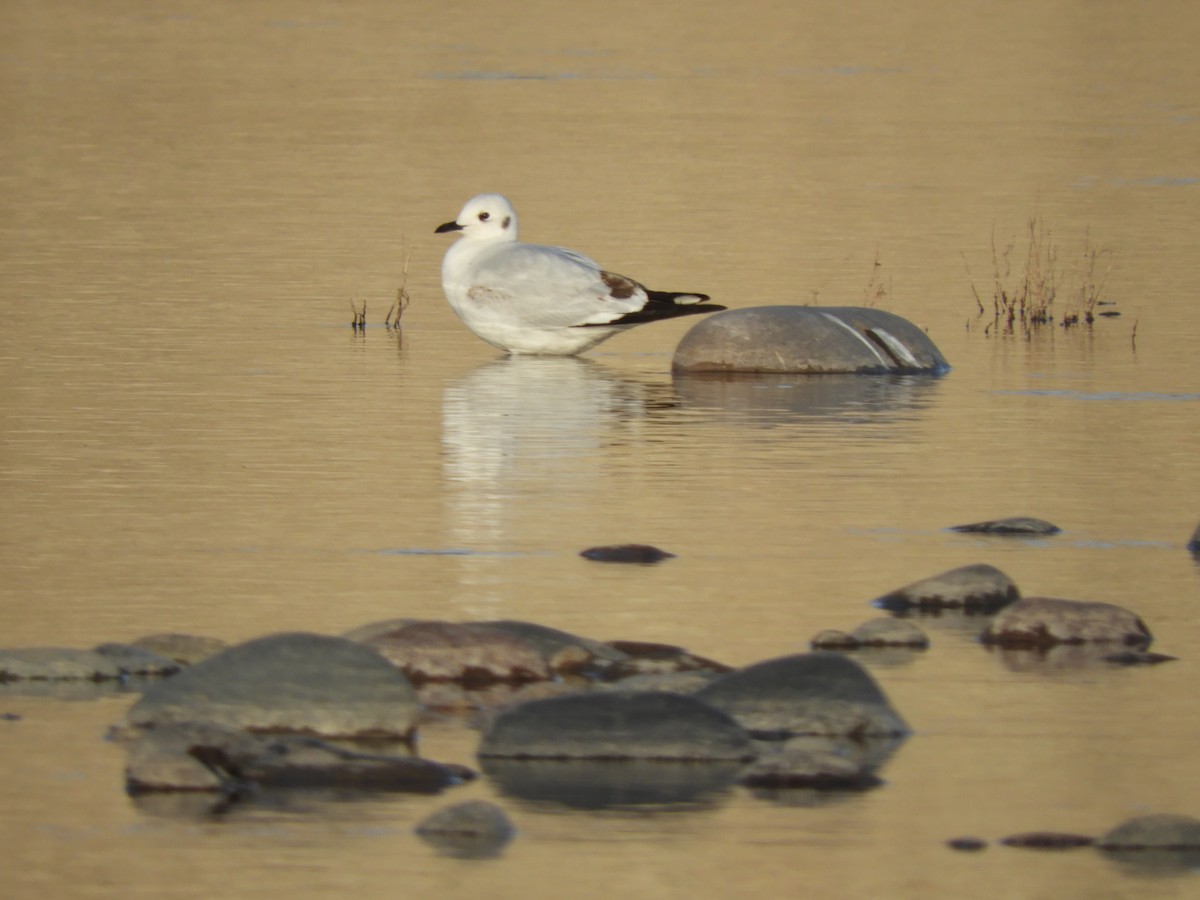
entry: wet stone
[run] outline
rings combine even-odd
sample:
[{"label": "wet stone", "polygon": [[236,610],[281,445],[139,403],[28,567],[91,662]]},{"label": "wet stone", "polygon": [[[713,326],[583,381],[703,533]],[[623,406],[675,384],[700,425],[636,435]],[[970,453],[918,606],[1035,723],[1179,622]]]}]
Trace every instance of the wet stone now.
[{"label": "wet stone", "polygon": [[1061,644],[1115,643],[1142,649],[1151,643],[1152,635],[1138,616],[1130,611],[1111,604],[1050,598],[1031,597],[1023,599],[1005,608],[993,618],[981,636],[982,642],[1010,648],[1046,649]]},{"label": "wet stone", "polygon": [[560,675],[579,675],[603,678],[614,667],[626,663],[631,659],[628,655],[605,643],[539,624],[515,620],[495,620],[482,623],[512,635],[535,648],[540,654],[554,673]]},{"label": "wet stone", "polygon": [[592,561],[622,563],[643,564],[654,564],[670,558],[675,558],[675,554],[660,549],[651,545],[637,544],[626,544],[622,545],[601,546],[582,550],[579,555]]},{"label": "wet stone", "polygon": [[1200,554],[1200,524],[1198,524],[1187,545],[1187,548],[1193,552]]},{"label": "wet stone", "polygon": [[760,788],[803,788],[821,790],[864,790],[882,784],[860,754],[844,743],[820,738],[798,738],[785,742],[773,752],[765,753],[748,768],[741,779],[744,786]]},{"label": "wet stone", "polygon": [[118,643],[105,643],[94,648],[95,652],[111,660],[119,666],[123,673],[131,675],[151,677],[163,677],[173,675],[181,669],[181,663],[133,645]]},{"label": "wet stone", "polygon": [[383,631],[363,640],[363,644],[378,652],[404,672],[415,685],[430,682],[455,682],[471,688],[501,683],[517,684],[550,679],[552,673],[546,661],[536,648],[511,633],[484,623],[455,623],[436,621],[407,622],[392,630]]},{"label": "wet stone", "polygon": [[886,617],[870,620],[857,627],[850,635],[857,645],[863,647],[903,647],[917,649],[926,649],[929,645],[929,638],[920,627],[910,621]]},{"label": "wet stone", "polygon": [[997,535],[1030,536],[1046,536],[1060,533],[1062,529],[1051,523],[1034,517],[1011,517],[1002,519],[952,526],[950,530],[958,532]]},{"label": "wet stone", "polygon": [[515,836],[516,830],[509,818],[499,806],[483,800],[472,800],[455,804],[431,814],[417,826],[416,832],[422,839],[447,855],[463,858],[487,858],[495,855]]},{"label": "wet stone", "polygon": [[635,692],[605,691],[532,701],[499,713],[486,728],[478,752],[480,756],[525,759],[607,759],[706,760],[749,759],[754,753],[749,736],[726,714],[693,697],[665,692]]},{"label": "wet stone", "polygon": [[403,674],[375,651],[344,639],[305,633],[286,633],[260,638],[234,647],[187,668],[174,677],[152,685],[127,714],[127,724],[140,728],[172,723],[203,721],[243,730],[308,733],[332,737],[409,739],[414,732],[419,707],[414,689]]},{"label": "wet stone", "polygon": [[814,652],[765,661],[720,677],[694,695],[730,714],[754,736],[775,739],[796,735],[852,736],[857,738],[902,736],[908,734],[908,727],[870,675],[858,664],[840,653]]},{"label": "wet stone", "polygon": [[213,637],[176,633],[160,633],[141,637],[129,642],[130,645],[176,661],[185,665],[192,665],[227,649],[229,645],[226,641]]},{"label": "wet stone", "polygon": [[1039,831],[1022,833],[1006,837],[1001,840],[1002,845],[1029,849],[1052,850],[1064,850],[1092,846],[1097,840],[1092,836],[1064,833]]},{"label": "wet stone", "polygon": [[1112,829],[1099,839],[1098,844],[1103,850],[1200,850],[1200,820],[1189,816],[1170,814],[1155,814],[1131,819]]},{"label": "wet stone", "polygon": [[1019,591],[1012,579],[996,567],[986,564],[973,564],[950,570],[912,583],[874,600],[874,606],[896,612],[912,610],[928,611],[955,609],[970,613],[992,614],[1020,598]]},{"label": "wet stone", "polygon": [[727,310],[701,321],[684,335],[675,351],[671,368],[677,373],[729,373],[740,372],[816,374],[835,373],[874,374],[899,373],[941,373],[950,366],[924,330],[897,315],[874,308],[852,307],[822,307],[778,305]]},{"label": "wet stone", "polygon": [[858,648],[859,644],[856,638],[845,632],[832,629],[820,631],[810,642],[811,648],[815,650],[852,650]]},{"label": "wet stone", "polygon": [[972,836],[962,836],[949,839],[945,844],[950,848],[959,851],[972,852],[976,852],[984,850],[989,846],[987,840]]},{"label": "wet stone", "polygon": [[1102,659],[1106,662],[1116,665],[1128,666],[1155,665],[1170,661],[1177,661],[1177,657],[1152,652],[1133,650],[1105,654]]},{"label": "wet stone", "polygon": [[119,665],[111,659],[92,650],[53,647],[22,648],[0,649],[0,683],[15,681],[81,681],[96,682],[118,680],[125,674]]},{"label": "wet stone", "polygon": [[720,673],[732,671],[732,667],[691,653],[683,648],[668,644],[622,640],[607,642],[609,646],[626,656],[626,660],[616,664],[604,674],[607,679],[624,679],[635,675],[664,674],[678,672],[702,671]]}]

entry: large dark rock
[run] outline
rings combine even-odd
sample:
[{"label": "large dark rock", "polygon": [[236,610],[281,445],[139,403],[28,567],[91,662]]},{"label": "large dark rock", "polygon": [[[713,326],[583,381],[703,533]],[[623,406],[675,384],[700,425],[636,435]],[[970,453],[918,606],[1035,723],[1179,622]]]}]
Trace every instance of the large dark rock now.
[{"label": "large dark rock", "polygon": [[532,701],[499,713],[487,727],[478,752],[480,756],[525,759],[615,759],[710,760],[748,759],[755,754],[749,737],[730,716],[691,696],[662,692],[613,692],[571,695]]},{"label": "large dark rock", "polygon": [[895,612],[904,612],[909,610],[932,611],[955,609],[970,613],[991,614],[1018,599],[1020,595],[1017,587],[1010,577],[996,567],[986,564],[974,564],[956,568],[915,582],[884,595],[873,602],[875,606]]},{"label": "large dark rock", "polygon": [[398,669],[373,650],[344,639],[304,633],[284,633],[261,638],[231,648],[153,686],[127,713],[128,725],[150,727],[168,723],[203,721],[249,731],[310,733],[331,737],[371,737],[409,739],[414,731],[418,711],[416,695],[410,682]]},{"label": "large dark rock", "polygon": [[1116,644],[1144,649],[1152,642],[1152,635],[1139,617],[1131,611],[1112,604],[1037,597],[1029,597],[1015,602],[994,616],[981,636],[983,643],[1010,648],[1047,649],[1058,645],[1095,644]]},{"label": "large dark rock", "polygon": [[950,365],[924,331],[897,315],[873,308],[845,307],[765,306],[723,311],[700,322],[684,335],[673,356],[674,372],[844,373],[874,374],[895,373],[941,373]]},{"label": "large dark rock", "polygon": [[132,794],[154,791],[219,791],[230,793],[252,785],[265,788],[325,788],[432,793],[474,777],[470,770],[457,766],[447,766],[415,757],[360,753],[310,737],[298,735],[261,736],[205,723],[185,723],[158,727],[141,733],[130,748],[126,771],[127,790]]},{"label": "large dark rock", "polygon": [[12,681],[43,681],[47,682],[78,681],[100,682],[119,679],[125,674],[117,662],[95,651],[70,648],[50,647],[0,649],[0,683]]},{"label": "large dark rock", "polygon": [[478,687],[501,683],[517,684],[551,679],[552,672],[537,648],[513,634],[485,623],[456,623],[437,621],[401,621],[394,628],[379,630],[360,641],[365,645],[374,649],[399,668],[417,685],[429,682],[457,682],[469,687]]},{"label": "large dark rock", "polygon": [[1195,553],[1200,554],[1200,526],[1198,524],[1187,545],[1188,549]]},{"label": "large dark rock", "polygon": [[728,713],[754,735],[765,738],[781,738],[796,735],[848,736],[857,738],[902,736],[908,734],[908,727],[870,675],[858,664],[839,653],[814,652],[765,661],[720,677],[694,695]]}]

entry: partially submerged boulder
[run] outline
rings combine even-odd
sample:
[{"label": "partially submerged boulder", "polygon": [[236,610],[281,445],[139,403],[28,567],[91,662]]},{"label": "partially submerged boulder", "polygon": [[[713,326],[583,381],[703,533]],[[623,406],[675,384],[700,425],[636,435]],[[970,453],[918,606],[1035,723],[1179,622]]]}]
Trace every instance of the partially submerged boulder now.
[{"label": "partially submerged boulder", "polygon": [[1193,552],[1200,554],[1200,526],[1198,524],[1187,545],[1187,548]]},{"label": "partially submerged boulder", "polygon": [[624,544],[620,545],[599,546],[586,549],[580,552],[580,556],[592,561],[640,564],[654,564],[670,558],[675,558],[676,554],[661,549],[651,545],[639,544]]},{"label": "partially submerged boulder", "polygon": [[126,715],[129,726],[151,727],[168,723],[203,721],[249,731],[310,733],[329,737],[410,739],[414,733],[418,710],[416,694],[407,677],[376,652],[346,639],[305,633],[281,633],[235,646],[151,687]]},{"label": "partially submerged boulder", "polygon": [[821,735],[860,738],[905,736],[909,728],[871,676],[858,664],[840,653],[815,652],[790,656],[758,663],[720,677],[694,695],[729,714],[756,737],[774,739],[798,735]]},{"label": "partially submerged boulder", "polygon": [[428,682],[455,682],[471,688],[501,683],[517,684],[550,679],[552,673],[544,658],[534,646],[509,632],[484,623],[455,623],[439,621],[402,621],[397,627],[380,631],[360,641],[375,650],[403,671],[413,683],[419,685]]},{"label": "partially submerged boulder", "polygon": [[981,636],[983,643],[1010,648],[1046,649],[1062,644],[1117,644],[1141,649],[1149,645],[1153,638],[1147,627],[1135,613],[1112,604],[1037,597],[1028,597],[1013,603],[994,616]]},{"label": "partially submerged boulder", "polygon": [[146,677],[166,677],[177,673],[182,668],[182,664],[174,660],[137,646],[121,643],[105,643],[94,648],[95,652],[113,661],[121,668],[122,672],[130,675]]},{"label": "partially submerged boulder", "polygon": [[252,785],[265,788],[325,788],[432,793],[474,777],[473,773],[461,766],[448,766],[415,757],[360,753],[310,737],[298,735],[260,736],[207,723],[183,723],[162,726],[143,732],[130,748],[126,770],[127,790],[134,794],[156,791],[218,791],[230,793]]},{"label": "partially submerged boulder", "polygon": [[969,613],[992,614],[1020,598],[1019,590],[1010,577],[996,567],[986,564],[972,564],[953,569],[912,583],[884,595],[873,602],[875,606],[895,612],[903,612],[911,610],[930,611],[954,609]]},{"label": "partially submerged boulder", "polygon": [[675,350],[672,368],[679,373],[736,372],[826,374],[830,373],[882,374],[893,373],[942,373],[950,366],[924,330],[897,315],[874,308],[791,306],[752,307],[725,311],[704,319],[686,333]]},{"label": "partially submerged boulder", "polygon": [[515,834],[516,830],[509,818],[498,805],[483,800],[462,801],[439,810],[426,818],[416,827],[416,834],[444,854],[460,858],[487,858],[497,855]]},{"label": "partially submerged boulder", "polygon": [[1041,519],[1030,517],[1011,517],[1002,519],[985,521],[950,527],[950,530],[963,533],[974,533],[996,535],[1029,536],[1046,536],[1059,533],[1061,529],[1052,523]]},{"label": "partially submerged boulder", "polygon": [[801,737],[791,739],[783,743],[773,752],[768,752],[755,761],[742,776],[741,783],[749,787],[764,788],[804,788],[822,790],[862,790],[882,784],[863,754],[845,742],[823,738]]},{"label": "partially submerged boulder", "polygon": [[694,654],[684,648],[668,644],[641,641],[616,640],[607,642],[608,646],[626,655],[627,660],[616,663],[604,673],[604,677],[614,680],[643,675],[678,673],[696,671],[722,673],[732,671],[732,667]]},{"label": "partially submerged boulder", "polygon": [[98,682],[119,680],[125,673],[120,665],[110,658],[92,650],[56,647],[0,648],[0,683],[15,681],[42,681],[46,682],[79,681]]},{"label": "partially submerged boulder", "polygon": [[612,692],[569,695],[528,702],[499,713],[488,725],[479,747],[478,756],[524,759],[596,759],[715,760],[748,759],[754,755],[752,741],[742,728],[728,715],[691,696],[665,692]]},{"label": "partially submerged boulder", "polygon": [[1189,816],[1170,814],[1154,814],[1130,819],[1112,829],[1100,838],[1097,843],[1101,849],[1126,851],[1149,850],[1181,850],[1200,851],[1200,820]]},{"label": "partially submerged boulder", "polygon": [[226,641],[215,637],[168,632],[147,635],[128,642],[132,646],[140,648],[185,665],[192,665],[228,649],[229,645]]}]

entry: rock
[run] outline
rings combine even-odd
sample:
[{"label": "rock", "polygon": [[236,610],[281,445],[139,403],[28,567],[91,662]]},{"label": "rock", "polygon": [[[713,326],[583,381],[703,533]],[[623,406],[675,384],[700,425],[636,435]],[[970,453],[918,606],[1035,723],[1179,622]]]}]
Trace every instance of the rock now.
[{"label": "rock", "polygon": [[1105,662],[1124,666],[1147,665],[1155,665],[1170,661],[1175,661],[1179,658],[1159,653],[1134,650],[1129,650],[1105,654],[1101,659]]},{"label": "rock", "polygon": [[221,791],[229,794],[251,785],[266,788],[325,788],[432,793],[475,776],[464,767],[448,766],[413,757],[357,753],[315,738],[296,735],[264,737],[206,723],[168,724],[143,732],[130,748],[126,771],[127,789],[132,795],[154,791]]},{"label": "rock", "polygon": [[529,702],[499,713],[486,728],[478,751],[479,756],[525,759],[609,759],[704,760],[749,759],[754,753],[749,736],[726,714],[691,696],[662,692],[623,693],[617,691],[570,695]]},{"label": "rock", "polygon": [[1200,819],[1175,814],[1155,814],[1131,819],[1114,828],[1101,837],[1097,843],[1100,848],[1106,850],[1200,850]]},{"label": "rock", "polygon": [[1047,832],[1028,832],[1010,836],[1002,839],[1001,843],[1008,846],[1032,849],[1053,850],[1063,850],[1090,846],[1095,843],[1095,837],[1067,833]]},{"label": "rock", "polygon": [[843,307],[765,306],[729,310],[707,318],[686,333],[675,350],[672,367],[676,373],[735,372],[782,373],[847,373],[870,374],[899,373],[940,373],[949,369],[949,364],[923,330],[897,315],[873,308]]},{"label": "rock", "polygon": [[128,643],[132,646],[137,647],[186,665],[191,665],[208,658],[228,648],[228,643],[218,638],[175,633],[161,633],[141,637]]},{"label": "rock", "polygon": [[858,640],[847,633],[838,630],[828,629],[820,632],[810,641],[810,647],[815,650],[853,650],[860,646]]},{"label": "rock", "polygon": [[249,731],[310,733],[331,737],[412,739],[418,712],[415,690],[403,674],[375,651],[344,639],[304,633],[283,633],[260,638],[234,647],[190,667],[174,677],[153,685],[126,715],[130,726],[151,727],[169,723],[201,721]]},{"label": "rock", "polygon": [[696,697],[731,715],[754,736],[775,739],[796,735],[846,736],[860,738],[908,735],[908,727],[869,674],[860,665],[839,653],[815,652],[765,661],[720,677],[696,693]]},{"label": "rock", "polygon": [[1040,519],[1029,517],[1013,517],[997,520],[987,521],[950,527],[950,530],[965,533],[974,533],[998,535],[1031,536],[1045,536],[1059,533],[1062,529],[1051,523]]},{"label": "rock", "polygon": [[97,682],[120,679],[124,674],[120,666],[111,659],[92,650],[52,647],[0,649],[0,683],[15,681],[82,681]]},{"label": "rock", "polygon": [[152,677],[163,677],[172,675],[181,670],[181,663],[133,645],[118,643],[105,643],[94,648],[95,652],[115,662],[125,674]]},{"label": "rock", "polygon": [[883,617],[870,620],[857,627],[849,636],[861,647],[902,647],[918,649],[926,649],[929,645],[929,638],[921,628],[910,621],[888,617]]},{"label": "rock", "polygon": [[1114,643],[1142,649],[1151,643],[1153,637],[1142,621],[1132,612],[1111,604],[1036,597],[1030,597],[1017,601],[994,616],[981,636],[982,642],[1010,648],[1044,649],[1061,644]]},{"label": "rock", "polygon": [[1200,553],[1200,525],[1197,526],[1186,547],[1194,553]]},{"label": "rock", "polygon": [[675,554],[660,549],[651,545],[633,544],[592,547],[580,552],[580,556],[593,561],[644,564],[654,564],[670,558],[675,558]]},{"label": "rock", "polygon": [[511,634],[536,648],[553,672],[560,675],[570,675],[577,674],[589,677],[603,677],[613,667],[629,662],[630,656],[605,643],[535,623],[512,620],[497,620],[483,623]]},{"label": "rock", "polygon": [[500,683],[516,684],[551,679],[552,671],[536,648],[510,633],[483,623],[455,623],[436,621],[404,622],[397,628],[372,635],[360,642],[379,653],[403,671],[413,683],[418,685],[428,682],[456,682],[468,687],[480,687]]},{"label": "rock", "polygon": [[711,670],[692,670],[673,672],[653,672],[625,677],[618,681],[603,683],[600,687],[612,690],[628,692],[662,691],[683,694],[693,694],[719,677],[719,673]]},{"label": "rock", "polygon": [[483,800],[472,800],[455,804],[431,814],[417,826],[416,833],[425,841],[448,855],[463,858],[487,858],[496,855],[514,836],[516,830],[509,818],[499,806]]},{"label": "rock", "polygon": [[741,780],[747,787],[788,788],[805,788],[823,790],[862,790],[882,784],[869,766],[865,765],[860,753],[855,753],[843,743],[826,739],[805,737],[790,739],[774,752],[763,755],[748,768]]},{"label": "rock", "polygon": [[975,852],[985,850],[988,845],[987,840],[972,836],[962,836],[947,840],[946,845],[952,849],[960,851]]},{"label": "rock", "polygon": [[960,609],[966,612],[992,614],[1018,599],[1020,595],[1015,583],[1001,570],[986,564],[973,564],[953,569],[909,584],[875,600],[872,605],[895,612],[902,612],[914,609],[925,611],[948,609]]},{"label": "rock", "polygon": [[610,647],[625,655],[627,659],[617,663],[605,672],[605,677],[614,680],[640,675],[698,671],[721,673],[732,671],[732,667],[693,654],[683,648],[668,644],[622,640],[607,642]]}]

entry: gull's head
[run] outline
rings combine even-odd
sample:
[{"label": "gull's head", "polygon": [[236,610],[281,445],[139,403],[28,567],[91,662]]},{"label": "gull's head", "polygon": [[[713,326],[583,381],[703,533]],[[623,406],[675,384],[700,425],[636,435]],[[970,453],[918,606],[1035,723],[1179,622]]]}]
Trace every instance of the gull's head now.
[{"label": "gull's head", "polygon": [[467,202],[455,221],[446,223],[436,228],[435,233],[443,233],[459,231],[466,237],[472,239],[507,241],[517,241],[518,226],[516,213],[508,199],[500,194],[489,193],[475,196]]}]

